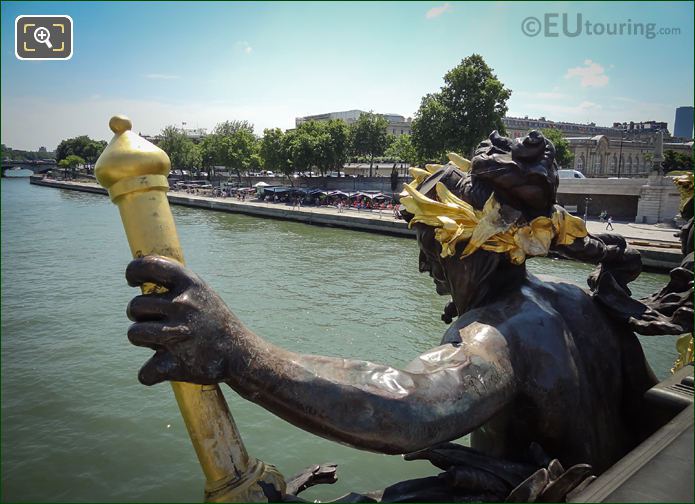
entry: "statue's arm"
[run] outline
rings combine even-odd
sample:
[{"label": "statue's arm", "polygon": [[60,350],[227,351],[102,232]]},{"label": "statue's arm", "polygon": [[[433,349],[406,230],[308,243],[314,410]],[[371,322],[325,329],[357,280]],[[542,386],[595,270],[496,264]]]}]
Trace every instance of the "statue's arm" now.
[{"label": "statue's arm", "polygon": [[134,344],[155,349],[157,354],[141,369],[140,380],[147,385],[169,379],[209,384],[224,381],[245,397],[292,423],[315,434],[360,448],[387,453],[407,453],[464,435],[482,424],[508,403],[514,392],[514,379],[504,338],[493,328],[482,325],[459,343],[440,346],[422,355],[404,370],[364,361],[296,354],[271,344],[251,332],[227,308],[219,297],[197,277],[175,263],[159,258],[143,258],[130,263],[127,274],[130,284],[137,285],[147,281],[165,285],[171,291],[165,295],[136,297],[129,305],[129,316],[136,321],[127,333]]},{"label": "statue's arm", "polygon": [[485,422],[509,401],[513,391],[512,380],[507,358],[491,354],[489,345],[494,346],[495,334],[481,334],[479,343],[474,346],[442,345],[420,356],[418,361],[404,370],[364,361],[292,353],[257,339],[247,358],[226,381],[242,395],[301,428],[330,439],[366,449],[387,453],[407,453],[462,436]]}]

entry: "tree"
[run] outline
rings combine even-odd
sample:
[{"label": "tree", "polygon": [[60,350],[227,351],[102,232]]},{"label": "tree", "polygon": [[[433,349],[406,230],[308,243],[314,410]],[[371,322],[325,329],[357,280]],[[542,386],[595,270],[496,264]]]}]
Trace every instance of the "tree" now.
[{"label": "tree", "polygon": [[546,128],[541,130],[542,134],[554,144],[556,153],[555,160],[560,168],[569,168],[573,166],[574,158],[574,154],[570,149],[569,143],[558,129]]},{"label": "tree", "polygon": [[489,135],[492,130],[497,130],[503,135],[505,131],[502,119],[507,111],[506,102],[511,95],[511,90],[505,88],[481,56],[474,54],[465,59],[457,66],[444,75],[444,85],[438,93],[425,95],[413,122],[413,142],[420,158],[433,161],[443,161],[447,151],[453,151],[465,156],[470,156],[478,143]]},{"label": "tree", "polygon": [[71,172],[71,177],[75,179],[75,168],[79,165],[84,165],[86,160],[79,156],[72,154],[58,161],[58,165],[65,170],[64,174],[64,178],[67,179],[68,170],[72,171]]},{"label": "tree", "polygon": [[370,112],[361,114],[356,122],[352,124],[351,131],[351,142],[353,151],[359,155],[368,156],[370,161],[370,178],[372,175],[373,160],[375,156],[379,156],[383,154],[388,144],[387,130],[388,122],[383,116]]},{"label": "tree", "polygon": [[238,132],[243,130],[253,134],[254,127],[253,124],[248,121],[244,120],[229,120],[217,124],[214,130],[214,134],[225,136],[231,136]]},{"label": "tree", "polygon": [[192,172],[198,172],[202,165],[202,159],[201,148],[192,141],[185,133],[174,126],[168,126],[163,129],[161,134],[162,138],[157,145],[168,154],[173,169],[178,170],[189,170]]},{"label": "tree", "polygon": [[316,123],[312,121],[303,124],[295,130],[287,134],[288,139],[286,144],[290,162],[295,171],[303,171],[310,172],[316,165],[317,169],[320,163],[319,156],[320,156],[319,147],[319,132],[320,126]]},{"label": "tree", "polygon": [[56,150],[56,160],[59,162],[71,155],[75,155],[80,157],[87,163],[94,164],[107,144],[105,141],[94,140],[85,135],[61,141]]},{"label": "tree", "polygon": [[348,156],[348,152],[350,147],[350,130],[346,122],[340,119],[333,119],[325,123],[325,129],[328,136],[328,144],[324,149],[327,156],[327,163],[329,167],[340,175]]},{"label": "tree", "polygon": [[265,129],[263,137],[260,143],[259,153],[263,169],[284,174],[289,178],[291,184],[292,167],[287,150],[286,134],[279,128]]},{"label": "tree", "polygon": [[417,157],[417,153],[413,145],[411,135],[404,134],[395,138],[389,147],[385,150],[385,155],[393,160],[393,161],[411,164],[415,164]]},{"label": "tree", "polygon": [[250,167],[259,162],[257,140],[253,132],[253,125],[247,121],[226,121],[217,125],[212,134],[207,136],[202,144],[201,160],[210,171],[210,177],[212,177],[215,163],[221,165],[236,172],[239,181],[241,184],[241,173],[247,171]]},{"label": "tree", "polygon": [[682,153],[671,150],[666,150],[664,153],[664,160],[662,166],[665,173],[667,172],[681,170],[692,170],[693,164],[692,157]]},{"label": "tree", "polygon": [[444,133],[447,116],[447,111],[442,103],[438,94],[428,94],[422,98],[420,107],[412,124],[412,142],[416,152],[417,162],[423,164],[430,162],[443,162],[446,157],[447,149],[447,140]]}]

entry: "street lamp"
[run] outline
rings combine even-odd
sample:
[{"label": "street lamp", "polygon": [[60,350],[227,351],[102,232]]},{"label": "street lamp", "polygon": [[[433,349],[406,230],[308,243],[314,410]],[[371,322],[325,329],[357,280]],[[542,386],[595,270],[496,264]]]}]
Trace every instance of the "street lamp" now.
[{"label": "street lamp", "polygon": [[585,204],[584,221],[586,222],[588,218],[588,212],[589,202],[593,201],[591,200],[593,199],[589,197],[585,197]]}]

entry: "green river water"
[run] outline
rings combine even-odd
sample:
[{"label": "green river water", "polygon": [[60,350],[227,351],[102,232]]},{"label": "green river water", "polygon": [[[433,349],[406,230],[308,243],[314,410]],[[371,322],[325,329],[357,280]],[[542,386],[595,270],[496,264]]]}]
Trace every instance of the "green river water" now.
[{"label": "green river water", "polygon": [[[150,352],[127,344],[125,305],[138,292],[125,284],[123,272],[130,256],[117,209],[103,196],[33,186],[25,179],[2,179],[2,497],[4,501],[201,501],[203,484],[202,475],[169,386],[165,384],[149,388],[139,385],[135,374]],[[184,208],[173,208],[188,265],[209,282],[248,326],[267,339],[297,351],[366,359],[399,366],[438,343],[446,326],[438,319],[446,300],[436,295],[429,277],[417,274],[417,246],[413,240]],[[301,494],[306,498],[332,498],[347,492],[376,489],[403,479],[437,474],[438,470],[424,462],[405,462],[399,457],[362,452],[314,437],[284,422],[223,387],[250,454],[276,465],[287,477],[316,462],[339,463],[339,482],[332,486],[321,486]],[[675,357],[674,337],[642,339],[651,364],[659,377],[665,377]],[[529,261],[531,271],[558,275],[584,285],[590,266],[543,259]],[[634,295],[647,295],[665,284],[666,275],[643,274],[633,286]]]}]

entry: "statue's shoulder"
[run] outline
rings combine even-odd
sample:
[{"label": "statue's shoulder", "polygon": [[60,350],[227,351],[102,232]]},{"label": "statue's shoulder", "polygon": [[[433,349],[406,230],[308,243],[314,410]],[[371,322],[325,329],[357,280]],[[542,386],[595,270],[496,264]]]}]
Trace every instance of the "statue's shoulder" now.
[{"label": "statue's shoulder", "polygon": [[453,322],[444,335],[443,343],[459,342],[467,338],[493,337],[496,333],[507,339],[516,335],[526,336],[535,327],[542,327],[544,333],[560,331],[573,323],[575,318],[600,311],[587,291],[576,284],[552,277],[537,277],[530,275],[521,288],[482,306],[469,311],[459,317]]},{"label": "statue's shoulder", "polygon": [[504,302],[498,302],[482,306],[469,311],[457,318],[449,327],[445,333],[443,338],[442,343],[455,343],[464,342],[468,340],[474,340],[479,343],[484,341],[489,342],[503,339],[503,335],[504,327],[510,323],[514,323],[512,319],[520,312],[509,312],[510,305],[507,298]]},{"label": "statue's shoulder", "polygon": [[592,297],[588,288],[580,286],[573,282],[547,275],[531,276],[530,274],[526,289],[527,288],[534,293],[536,300],[552,306],[557,311],[564,313],[569,311],[574,313],[579,309],[594,311],[592,310],[600,311]]}]

